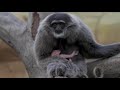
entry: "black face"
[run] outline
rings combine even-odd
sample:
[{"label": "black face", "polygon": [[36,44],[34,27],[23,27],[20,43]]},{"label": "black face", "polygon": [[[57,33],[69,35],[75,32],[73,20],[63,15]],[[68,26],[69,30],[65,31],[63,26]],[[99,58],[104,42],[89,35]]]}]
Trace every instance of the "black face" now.
[{"label": "black face", "polygon": [[64,13],[56,13],[52,15],[47,19],[47,21],[49,25],[51,29],[52,27],[51,31],[52,30],[54,36],[57,37],[63,37],[65,33],[66,29],[67,31],[67,27],[69,24],[70,21],[71,23],[71,19],[69,15]]},{"label": "black face", "polygon": [[52,27],[55,33],[58,34],[62,33],[66,25],[66,22],[62,20],[53,20],[50,25],[50,27]]}]

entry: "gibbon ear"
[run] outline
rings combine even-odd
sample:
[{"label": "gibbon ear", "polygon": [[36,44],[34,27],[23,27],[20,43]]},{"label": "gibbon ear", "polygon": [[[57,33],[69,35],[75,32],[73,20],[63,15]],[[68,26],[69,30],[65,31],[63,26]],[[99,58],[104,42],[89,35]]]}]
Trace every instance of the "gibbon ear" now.
[{"label": "gibbon ear", "polygon": [[27,27],[30,31],[33,39],[34,41],[37,33],[37,30],[39,26],[41,20],[42,20],[48,15],[52,13],[53,12],[30,12],[29,15]]}]

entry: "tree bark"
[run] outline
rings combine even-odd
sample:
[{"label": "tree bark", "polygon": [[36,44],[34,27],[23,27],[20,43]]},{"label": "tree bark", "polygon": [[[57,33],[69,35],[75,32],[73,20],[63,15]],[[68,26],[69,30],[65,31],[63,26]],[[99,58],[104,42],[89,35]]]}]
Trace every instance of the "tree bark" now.
[{"label": "tree bark", "polygon": [[[30,78],[47,78],[47,73],[46,69],[48,64],[51,63],[56,62],[56,60],[61,60],[59,59],[54,59],[51,57],[47,58],[43,60],[37,61],[35,58],[33,49],[34,41],[35,36],[33,39],[32,34],[32,33],[34,29],[31,27],[36,27],[31,25],[35,25],[33,24],[32,24],[35,18],[33,18],[34,14],[33,12],[29,13],[30,14],[28,20],[29,18],[28,23],[23,22],[21,21],[16,17],[12,14],[7,12],[0,12],[0,38],[4,41],[14,49],[15,49],[18,54],[23,61],[23,62],[25,65],[27,71]],[[39,17],[36,18],[39,18],[41,14],[41,18],[44,19],[45,16],[48,16],[46,15],[51,13],[44,12],[46,13],[39,12]],[[35,28],[36,30],[38,29],[36,28]],[[38,63],[39,61],[39,65]],[[35,13],[36,15],[36,12]]]},{"label": "tree bark", "polygon": [[41,21],[48,15],[52,13],[53,12],[30,12],[29,14],[28,21],[27,27],[28,25],[28,27],[31,32],[33,40],[35,40],[35,35],[36,37],[38,26],[39,28],[40,21]]},{"label": "tree bark", "polygon": [[[28,73],[29,77],[33,78],[38,77],[43,77],[45,73],[40,73],[44,71],[42,68],[41,70],[42,66],[42,65],[40,66],[38,65],[36,60],[35,59],[33,49],[34,41],[32,37],[31,30],[30,32],[31,28],[29,28],[33,25],[31,24],[30,25],[30,21],[32,17],[29,17],[30,20],[28,20],[28,24],[19,20],[19,19],[12,14],[7,12],[0,12],[0,38],[13,48],[14,48],[19,55],[25,65],[26,69]],[[40,14],[44,16],[44,13]],[[31,11],[30,15],[32,13]],[[41,64],[43,63],[39,63]],[[32,23],[32,20],[31,22]]]},{"label": "tree bark", "polygon": [[120,54],[117,55],[106,59],[101,59],[91,62],[87,63],[88,69],[88,76],[91,78],[119,78],[120,76]]}]

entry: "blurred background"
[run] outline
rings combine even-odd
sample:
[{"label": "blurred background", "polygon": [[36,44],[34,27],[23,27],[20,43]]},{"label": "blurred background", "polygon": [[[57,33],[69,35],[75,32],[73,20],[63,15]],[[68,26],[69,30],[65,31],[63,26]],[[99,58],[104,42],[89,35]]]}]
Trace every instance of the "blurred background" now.
[{"label": "blurred background", "polygon": [[[120,12],[69,12],[78,16],[82,19],[85,24],[87,24],[94,34],[95,37],[97,41],[98,42],[102,44],[109,44],[113,43],[120,42]],[[27,73],[24,65],[14,50],[7,45],[1,40],[0,41],[0,78],[24,78],[28,77],[28,75]],[[18,17],[20,19],[26,22],[28,18],[28,12],[10,12],[12,13]]]}]

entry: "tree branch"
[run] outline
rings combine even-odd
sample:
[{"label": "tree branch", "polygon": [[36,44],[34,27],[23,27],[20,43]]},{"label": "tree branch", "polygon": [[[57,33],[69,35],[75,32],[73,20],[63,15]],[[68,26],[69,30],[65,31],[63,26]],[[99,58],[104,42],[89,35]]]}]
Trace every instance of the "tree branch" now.
[{"label": "tree branch", "polygon": [[88,63],[88,76],[92,78],[116,78],[120,77],[120,54],[117,55],[106,59],[103,59],[92,62]]},{"label": "tree branch", "polygon": [[1,39],[7,43],[7,44],[11,46],[17,51],[19,55],[22,59],[25,65],[27,70],[30,77],[34,76],[33,70],[35,72],[37,71],[35,70],[34,70],[30,67],[35,66],[37,65],[35,59],[34,61],[33,51],[31,47],[33,46],[33,41],[30,34],[29,29],[28,31],[26,27],[27,25],[27,24],[21,21],[13,15],[10,13],[5,12],[1,12],[0,15],[0,35]]},{"label": "tree branch", "polygon": [[27,26],[31,32],[33,40],[35,40],[35,37],[37,33],[37,30],[41,21],[48,15],[52,13],[53,12],[31,12],[29,13],[28,24]]},{"label": "tree branch", "polygon": [[[37,78],[39,77],[43,78],[47,77],[46,74],[46,69],[49,61],[49,59],[51,63],[52,62],[55,60],[51,58],[48,58],[44,60],[39,61],[40,64],[38,65],[37,61],[38,62],[35,58],[33,50],[34,41],[33,40],[32,35],[30,31],[31,29],[27,26],[31,26],[30,25],[21,21],[12,14],[10,13],[5,12],[1,12],[0,15],[0,35],[1,39],[5,41],[8,45],[12,46],[18,53],[20,57],[23,60],[23,64],[24,62],[26,68],[29,75],[29,77],[36,78],[37,76]],[[30,17],[29,19],[31,19]]]}]

